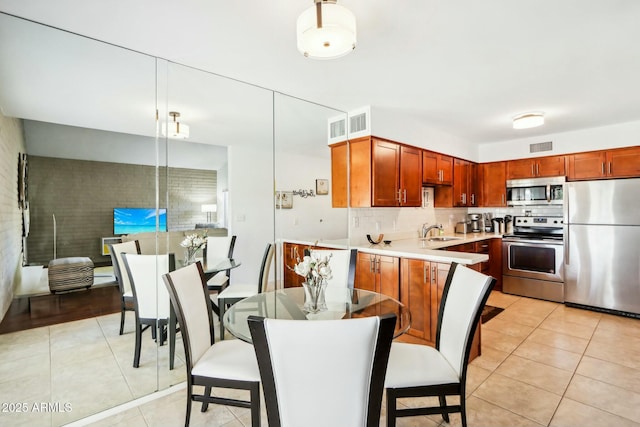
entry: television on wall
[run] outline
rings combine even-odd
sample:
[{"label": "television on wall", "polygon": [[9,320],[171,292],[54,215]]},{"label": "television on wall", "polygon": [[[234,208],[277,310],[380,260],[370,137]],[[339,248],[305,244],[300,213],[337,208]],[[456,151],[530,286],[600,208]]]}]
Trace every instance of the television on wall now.
[{"label": "television on wall", "polygon": [[[152,232],[156,231],[156,208],[114,208],[113,213],[114,235],[119,235],[146,232]],[[159,227],[158,231],[167,231],[166,209],[162,208],[158,210]]]}]

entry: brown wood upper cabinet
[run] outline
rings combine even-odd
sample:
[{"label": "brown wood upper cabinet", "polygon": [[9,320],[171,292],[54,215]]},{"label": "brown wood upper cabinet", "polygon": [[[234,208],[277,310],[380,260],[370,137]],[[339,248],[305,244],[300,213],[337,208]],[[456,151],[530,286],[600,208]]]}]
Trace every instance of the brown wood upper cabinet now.
[{"label": "brown wood upper cabinet", "polygon": [[517,179],[541,177],[564,176],[566,175],[565,168],[565,156],[551,156],[547,157],[533,158],[507,161],[507,179]]},{"label": "brown wood upper cabinet", "polygon": [[422,162],[421,149],[373,137],[372,139],[372,207],[408,206],[421,207],[422,183],[421,175],[422,169]]},{"label": "brown wood upper cabinet", "polygon": [[453,206],[477,206],[477,196],[476,192],[477,176],[477,164],[466,160],[456,158],[454,161],[453,184]]},{"label": "brown wood upper cabinet", "polygon": [[506,199],[506,162],[503,161],[499,162],[493,162],[481,164],[479,166],[478,178],[479,178],[478,186],[481,199],[480,205],[488,207],[502,207],[507,206]]},{"label": "brown wood upper cabinet", "polygon": [[331,187],[332,207],[336,208],[341,207],[348,207],[348,202],[347,198],[348,192],[348,142],[342,142],[331,146]]},{"label": "brown wood upper cabinet", "polygon": [[422,168],[423,174],[422,181],[424,184],[443,185],[452,185],[453,179],[453,157],[425,150],[422,150]]},{"label": "brown wood upper cabinet", "polygon": [[624,148],[572,154],[567,156],[568,160],[568,172],[567,176],[568,180],[579,180],[600,179],[615,178],[636,177],[640,176],[640,148],[639,146]]}]

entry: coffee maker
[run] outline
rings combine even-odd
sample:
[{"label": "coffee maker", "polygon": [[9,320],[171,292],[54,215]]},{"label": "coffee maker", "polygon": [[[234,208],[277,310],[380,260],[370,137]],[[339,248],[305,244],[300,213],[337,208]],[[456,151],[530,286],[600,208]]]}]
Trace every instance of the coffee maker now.
[{"label": "coffee maker", "polygon": [[471,232],[474,233],[482,232],[484,229],[483,218],[482,214],[478,214],[474,213],[475,214],[468,214],[467,216],[467,220],[470,225]]}]

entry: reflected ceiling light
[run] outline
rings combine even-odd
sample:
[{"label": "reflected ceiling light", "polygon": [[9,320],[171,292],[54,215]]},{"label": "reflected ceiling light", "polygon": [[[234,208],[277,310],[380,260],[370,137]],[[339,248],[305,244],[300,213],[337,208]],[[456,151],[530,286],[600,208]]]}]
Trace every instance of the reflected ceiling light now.
[{"label": "reflected ceiling light", "polygon": [[176,119],[180,117],[180,112],[170,112],[169,114],[173,119],[173,121],[168,123],[163,123],[162,130],[162,134],[170,138],[181,139],[185,139],[189,137],[189,126],[183,123],[181,123]]},{"label": "reflected ceiling light", "polygon": [[336,0],[314,0],[315,5],[302,13],[297,20],[297,48],[306,57],[317,59],[332,59],[346,55],[356,47],[356,22],[355,17],[351,11],[344,7],[336,4]]},{"label": "reflected ceiling light", "polygon": [[525,129],[540,126],[544,124],[544,112],[528,112],[513,117],[513,129]]}]

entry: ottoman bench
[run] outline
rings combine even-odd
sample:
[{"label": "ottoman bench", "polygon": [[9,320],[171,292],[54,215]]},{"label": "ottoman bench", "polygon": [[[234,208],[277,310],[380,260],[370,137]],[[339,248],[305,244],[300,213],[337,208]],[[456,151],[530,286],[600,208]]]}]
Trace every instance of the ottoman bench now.
[{"label": "ottoman bench", "polygon": [[50,261],[48,265],[48,279],[50,292],[54,294],[59,291],[66,291],[84,288],[88,289],[93,285],[94,275],[93,273],[94,265],[90,258],[86,257],[70,257],[68,258],[59,258]]}]

